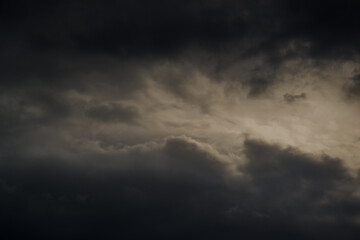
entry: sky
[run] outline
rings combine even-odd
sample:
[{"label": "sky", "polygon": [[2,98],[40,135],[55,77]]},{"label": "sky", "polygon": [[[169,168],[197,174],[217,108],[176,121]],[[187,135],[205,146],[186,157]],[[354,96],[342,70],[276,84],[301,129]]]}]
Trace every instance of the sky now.
[{"label": "sky", "polygon": [[148,0],[56,1],[2,1],[0,7],[0,220],[4,239],[228,239],[357,239],[360,234],[360,32],[360,1],[310,0],[296,1],[274,0]]}]

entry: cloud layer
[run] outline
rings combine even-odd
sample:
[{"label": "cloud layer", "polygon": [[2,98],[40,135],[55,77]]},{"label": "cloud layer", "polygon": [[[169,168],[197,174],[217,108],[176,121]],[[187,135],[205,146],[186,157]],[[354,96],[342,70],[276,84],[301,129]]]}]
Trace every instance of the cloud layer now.
[{"label": "cloud layer", "polygon": [[235,1],[231,0],[189,1],[115,1],[22,1],[2,3],[0,10],[0,136],[0,221],[8,239],[34,238],[39,239],[138,239],[142,238],[167,239],[262,239],[266,237],[281,239],[356,239],[360,230],[359,179],[360,131],[359,22],[359,1]]},{"label": "cloud layer", "polygon": [[179,239],[185,237],[195,238],[202,237],[209,239],[247,237],[263,238],[268,235],[282,239],[290,237],[297,239],[327,238],[334,239],[344,235],[348,239],[355,239],[358,233],[359,215],[360,211],[358,187],[359,181],[357,176],[352,176],[343,165],[341,160],[325,156],[317,157],[304,154],[295,149],[286,149],[255,140],[246,140],[243,146],[244,158],[236,160],[233,156],[219,152],[211,146],[186,137],[169,137],[164,140],[122,149],[113,153],[101,153],[68,161],[59,159],[12,159],[1,163],[1,201],[2,223],[11,238],[30,236],[37,236],[54,239],[69,239],[103,237],[112,239],[122,237],[133,239],[145,237],[167,238],[172,237]]}]

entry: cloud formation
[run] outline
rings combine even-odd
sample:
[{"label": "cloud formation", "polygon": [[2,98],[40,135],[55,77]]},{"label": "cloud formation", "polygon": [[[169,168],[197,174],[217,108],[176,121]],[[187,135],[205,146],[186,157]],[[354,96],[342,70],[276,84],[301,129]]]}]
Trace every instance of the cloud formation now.
[{"label": "cloud formation", "polygon": [[288,93],[283,96],[285,101],[288,103],[292,103],[294,102],[298,99],[306,99],[306,94],[304,93],[302,93],[298,95],[292,95]]},{"label": "cloud formation", "polygon": [[103,105],[95,106],[91,107],[86,110],[86,115],[89,117],[94,119],[98,121],[109,122],[117,122],[134,123],[136,118],[138,117],[138,112],[136,108],[127,106],[128,107],[117,104],[110,104],[108,105]]},{"label": "cloud formation", "polygon": [[220,238],[255,237],[259,238],[270,235],[278,238],[292,237],[296,239],[324,237],[334,239],[344,234],[350,239],[356,239],[359,212],[358,195],[358,177],[350,175],[340,159],[335,159],[325,156],[319,157],[306,155],[295,149],[286,149],[255,140],[246,140],[244,144],[245,161],[236,162],[231,156],[222,154],[211,146],[186,137],[169,137],[162,142],[146,144],[124,149],[115,154],[104,153],[96,157],[94,161],[85,160],[72,162],[37,160],[14,159],[7,162],[2,161],[1,176],[1,199],[2,223],[10,236],[14,238],[26,236],[60,239],[65,237],[69,239],[102,237],[109,238],[119,237],[134,238],[149,236],[165,238],[173,235],[177,240],[189,235],[192,240],[199,237]]},{"label": "cloud formation", "polygon": [[170,239],[262,239],[266,237],[281,239],[356,239],[360,232],[359,180],[360,88],[359,65],[359,2],[351,0],[339,1],[309,1],[293,2],[281,0],[259,1],[209,0],[181,1],[177,0],[91,1],[22,1],[1,3],[0,12],[0,136],[0,221],[8,239],[34,238],[39,239],[138,239],[143,238]]},{"label": "cloud formation", "polygon": [[348,96],[349,97],[351,98],[356,97],[360,95],[360,74],[356,74],[350,78],[351,82],[347,84],[345,84],[345,90]]}]

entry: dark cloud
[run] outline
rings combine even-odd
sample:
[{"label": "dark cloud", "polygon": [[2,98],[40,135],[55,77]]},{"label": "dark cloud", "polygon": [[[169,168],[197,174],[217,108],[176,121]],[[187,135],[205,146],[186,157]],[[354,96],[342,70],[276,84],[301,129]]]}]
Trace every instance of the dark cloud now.
[{"label": "dark cloud", "polygon": [[104,105],[100,105],[92,106],[86,109],[86,115],[91,118],[98,121],[109,123],[114,122],[114,123],[119,122],[134,124],[139,117],[139,113],[137,109],[137,108],[129,106],[123,106],[122,104],[110,103],[111,104]]},{"label": "dark cloud", "polygon": [[221,155],[210,146],[184,137],[171,137],[161,144],[130,148],[110,160],[101,160],[104,156],[94,161],[66,163],[62,161],[55,162],[44,159],[30,162],[24,159],[3,160],[1,164],[1,220],[9,239],[30,236],[42,239],[92,239],[100,237],[111,239],[120,237],[128,239],[134,239],[149,236],[153,238],[167,238],[171,236],[176,239],[205,237],[211,239],[236,239],[240,237],[251,237],[257,239],[268,237],[303,239],[329,238],[334,240],[343,235],[348,239],[355,239],[359,232],[357,218],[360,208],[355,196],[358,180],[352,177],[339,159],[334,159],[324,156],[319,158],[306,155],[294,149],[285,149],[254,140],[247,140],[244,145],[247,163],[240,168],[243,175],[233,175]]},{"label": "dark cloud", "polygon": [[359,19],[357,13],[358,1],[305,1],[294,3],[279,0],[269,1],[235,1],[231,0],[221,1],[155,1],[149,2],[140,0],[136,1],[110,1],[89,1],[85,4],[80,1],[65,2],[57,1],[50,3],[41,2],[30,4],[23,2],[21,8],[11,3],[5,3],[2,13],[5,26],[4,30],[11,37],[3,41],[16,39],[20,45],[20,37],[23,37],[24,45],[28,44],[34,49],[45,50],[53,50],[105,51],[129,54],[145,52],[169,52],[194,43],[220,48],[222,44],[249,37],[258,37],[262,39],[261,44],[258,48],[262,50],[279,47],[291,40],[302,40],[311,42],[313,55],[329,53],[338,49],[343,52],[349,48],[358,49],[356,44],[358,35],[356,29]]},{"label": "dark cloud", "polygon": [[[219,1],[165,1],[159,0],[150,2],[141,0],[133,1],[108,1],[71,2],[57,1],[50,2],[38,1],[31,4],[24,1],[15,5],[9,2],[3,4],[1,15],[2,21],[1,48],[4,53],[0,59],[2,64],[1,75],[4,83],[21,82],[30,78],[32,82],[37,82],[79,88],[83,87],[83,81],[57,81],[62,77],[86,72],[96,66],[97,71],[103,63],[88,64],[88,57],[111,56],[118,59],[146,59],[150,61],[162,59],[174,60],[186,50],[201,49],[211,57],[216,58],[222,70],[224,63],[232,60],[220,61],[221,56],[234,56],[236,62],[256,56],[264,57],[268,66],[275,69],[285,60],[297,58],[326,59],[351,59],[359,53],[359,35],[357,29],[360,19],[358,15],[359,2],[354,0],[340,1],[302,1],[296,4],[281,0],[265,1],[235,1],[231,0]],[[248,83],[251,89],[249,95],[254,96],[263,92],[274,82],[272,78],[254,76]]]},{"label": "dark cloud", "polygon": [[262,77],[256,77],[247,81],[245,84],[246,85],[250,86],[250,89],[248,93],[248,97],[255,97],[265,92],[271,83],[273,79],[266,79]]},{"label": "dark cloud", "polygon": [[[326,100],[326,89],[320,89],[323,83],[315,84],[318,78],[329,79],[329,89],[335,85],[326,70],[344,62],[355,65],[359,51],[359,1],[286,1],[182,0],[76,1],[2,1],[0,8],[0,172],[0,221],[5,239],[143,239],[265,239],[357,239],[360,233],[359,177],[351,172],[341,159],[307,154],[296,148],[286,148],[247,138],[243,145],[232,135],[247,130],[258,133],[265,129],[267,135],[275,134],[269,126],[290,125],[291,130],[315,130],[319,114],[333,112],[321,109],[322,101],[307,113],[293,104],[295,117],[283,122],[280,115],[289,109],[282,105],[272,113],[271,92],[268,99],[253,100],[271,91],[275,85],[284,94],[284,102],[291,103],[307,98],[305,93],[291,95],[292,89],[302,89],[302,84]],[[343,88],[351,99],[360,94],[360,76],[356,73]],[[340,139],[323,140],[334,135],[319,136],[314,144],[329,148],[346,138],[345,133],[336,130]],[[331,131],[344,123],[337,120],[321,127],[321,131]],[[164,137],[182,134],[199,138],[181,137]],[[306,116],[299,120],[297,112]],[[248,99],[242,99],[244,91]]]},{"label": "dark cloud", "polygon": [[306,99],[306,94],[304,93],[302,93],[298,95],[294,95],[287,93],[283,95],[283,97],[286,102],[288,103],[292,103],[299,99]]},{"label": "dark cloud", "polygon": [[73,107],[65,97],[57,91],[43,91],[41,88],[36,91],[34,89],[28,90],[20,88],[16,91],[1,91],[0,112],[0,133],[3,137],[0,141],[0,146],[4,153],[8,147],[14,152],[14,145],[19,144],[21,138],[25,136],[30,131],[36,131],[40,128],[45,127],[55,126],[60,123],[67,120],[73,113]]},{"label": "dark cloud", "polygon": [[[245,141],[246,153],[249,162],[245,167],[245,172],[250,174],[253,183],[258,186],[261,194],[265,194],[263,197],[269,201],[273,200],[273,203],[286,204],[284,201],[288,201],[288,204],[308,203],[313,201],[312,197],[318,199],[322,197],[339,182],[344,184],[351,179],[342,163],[339,159],[334,159],[324,156],[319,159],[305,155],[291,148],[285,150],[259,142],[251,141]],[[276,197],[276,199],[271,198]]]},{"label": "dark cloud", "polygon": [[351,82],[344,85],[344,89],[347,95],[347,96],[351,98],[360,96],[360,74],[357,74],[350,78],[350,80]]}]

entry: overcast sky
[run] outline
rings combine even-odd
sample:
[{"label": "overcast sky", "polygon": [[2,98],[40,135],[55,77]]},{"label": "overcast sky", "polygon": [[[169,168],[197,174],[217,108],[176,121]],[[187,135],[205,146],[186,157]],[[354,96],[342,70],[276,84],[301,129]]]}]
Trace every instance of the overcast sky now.
[{"label": "overcast sky", "polygon": [[360,30],[360,2],[355,0],[312,0],[296,1],[274,0],[253,1],[217,0],[125,0],[73,1],[3,1],[0,7],[0,221],[5,239],[281,239],[357,239],[360,235]]}]

